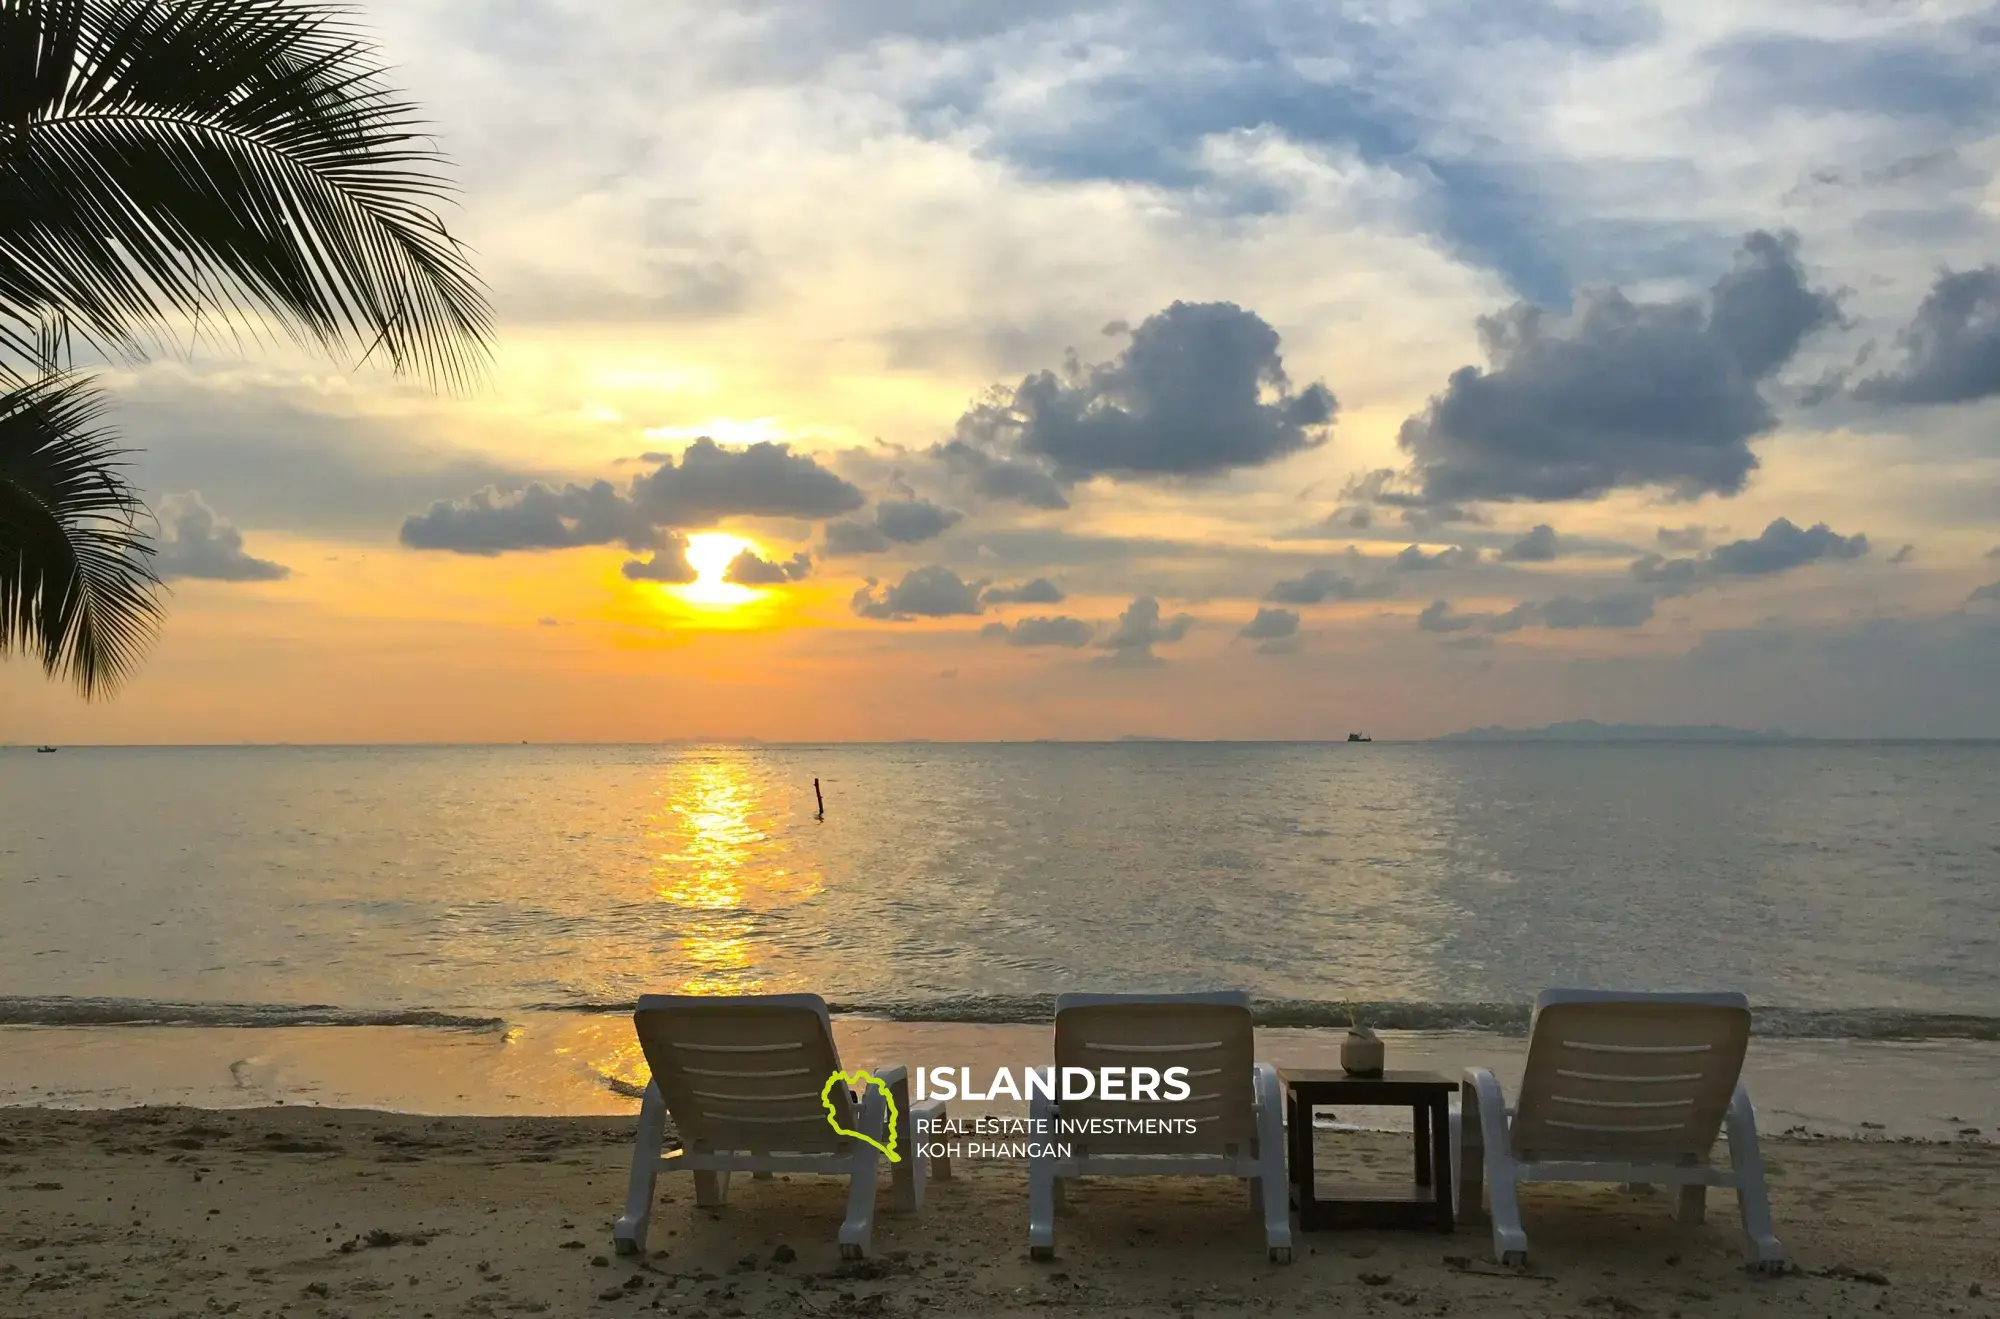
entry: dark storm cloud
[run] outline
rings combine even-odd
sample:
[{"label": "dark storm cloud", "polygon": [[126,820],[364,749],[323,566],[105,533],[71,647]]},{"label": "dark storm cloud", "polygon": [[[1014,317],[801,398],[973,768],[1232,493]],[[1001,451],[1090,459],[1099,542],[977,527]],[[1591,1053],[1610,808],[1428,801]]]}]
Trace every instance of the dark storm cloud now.
[{"label": "dark storm cloud", "polygon": [[1313,568],[1300,577],[1278,581],[1265,596],[1266,601],[1283,604],[1308,605],[1326,602],[1384,598],[1393,593],[1393,585],[1385,580],[1365,582],[1331,568]]},{"label": "dark storm cloud", "polygon": [[1680,528],[1661,527],[1656,530],[1657,541],[1667,549],[1679,552],[1691,552],[1701,550],[1707,542],[1707,528],[1691,524]]},{"label": "dark storm cloud", "polygon": [[1325,442],[1338,407],[1331,391],[1317,382],[1295,392],[1283,368],[1277,332],[1255,314],[1230,303],[1176,303],[1137,326],[1126,349],[1113,361],[1088,367],[1073,359],[1060,374],[1043,370],[963,415],[953,444],[939,451],[945,460],[976,470],[980,455],[991,463],[1043,464],[1058,483],[1070,483],[1101,475],[1127,479],[1202,476],[1264,465]]},{"label": "dark storm cloud", "polygon": [[918,617],[941,617],[979,614],[984,611],[978,597],[979,584],[968,584],[950,569],[936,564],[911,570],[896,586],[884,588],[872,580],[852,596],[851,607],[856,614],[865,618],[900,621]]},{"label": "dark storm cloud", "polygon": [[242,534],[211,510],[197,490],[160,499],[157,512],[162,534],[155,544],[152,568],[163,581],[184,578],[236,582],[282,580],[290,576],[290,569],[281,564],[252,556],[245,550]]},{"label": "dark storm cloud", "polygon": [[1066,597],[1060,587],[1047,578],[1036,578],[1013,587],[990,587],[983,593],[982,600],[988,604],[1058,604]]},{"label": "dark storm cloud", "polygon": [[1020,647],[1052,647],[1078,648],[1088,645],[1095,633],[1095,625],[1085,620],[1059,615],[1050,617],[1030,617],[1019,620],[1011,626],[998,622],[988,624],[980,630],[982,635],[1005,641],[1008,645]]},{"label": "dark storm cloud", "polygon": [[569,483],[559,488],[538,481],[513,494],[489,486],[464,499],[435,501],[425,513],[406,518],[400,531],[403,545],[488,556],[514,550],[558,549],[618,542],[637,552],[659,545],[661,528],[709,525],[729,516],[778,516],[805,519],[833,516],[859,508],[865,499],[858,488],[783,444],[760,442],[739,450],[726,449],[704,436],[687,446],[677,465],[671,455],[647,454],[659,467],[632,480],[627,494],[602,479],[587,486]]},{"label": "dark storm cloud", "polygon": [[1863,378],[1853,386],[1854,397],[1866,401],[1917,405],[1962,403],[2000,394],[2000,267],[1989,265],[1965,272],[1942,272],[1898,340],[1902,361],[1894,369]]},{"label": "dark storm cloud", "polygon": [[1917,553],[1917,547],[1912,543],[1906,543],[1888,557],[1887,562],[1895,566],[1900,566],[1915,560]]},{"label": "dark storm cloud", "polygon": [[1522,303],[1478,322],[1491,369],[1463,366],[1424,412],[1405,420],[1399,436],[1428,502],[1590,499],[1626,487],[1662,487],[1679,497],[1738,492],[1758,463],[1748,444],[1777,423],[1758,386],[1793,356],[1808,334],[1839,319],[1833,296],[1808,288],[1795,237],[1757,231],[1746,236],[1732,269],[1714,283],[1707,298],[1636,303],[1614,288],[1585,292],[1568,318]]},{"label": "dark storm cloud", "polygon": [[1143,666],[1160,662],[1151,649],[1155,646],[1173,643],[1184,637],[1194,622],[1190,615],[1181,614],[1163,621],[1158,601],[1149,595],[1135,598],[1121,615],[1116,628],[1100,645],[1111,652],[1109,663],[1130,666]]},{"label": "dark storm cloud", "polygon": [[765,560],[752,550],[745,548],[731,561],[724,573],[724,581],[747,586],[765,586],[780,585],[802,580],[811,573],[811,557],[806,551],[800,551],[788,560]]},{"label": "dark storm cloud", "polygon": [[1734,39],[1712,49],[1708,56],[1716,69],[1715,96],[1724,115],[1767,114],[1775,103],[1820,112],[1853,113],[1930,121],[1933,127],[1988,124],[2000,105],[1994,82],[2000,71],[1993,54],[1990,22],[1970,17],[1961,21],[1923,25],[1918,35],[1835,39],[1771,32]]},{"label": "dark storm cloud", "polygon": [[1987,603],[2000,604],[2000,580],[1975,589],[1969,596],[1967,600],[1967,605],[1975,605]]},{"label": "dark storm cloud", "polygon": [[1500,551],[1498,557],[1501,562],[1543,562],[1555,560],[1559,552],[1559,538],[1551,524],[1538,524],[1520,538]]}]

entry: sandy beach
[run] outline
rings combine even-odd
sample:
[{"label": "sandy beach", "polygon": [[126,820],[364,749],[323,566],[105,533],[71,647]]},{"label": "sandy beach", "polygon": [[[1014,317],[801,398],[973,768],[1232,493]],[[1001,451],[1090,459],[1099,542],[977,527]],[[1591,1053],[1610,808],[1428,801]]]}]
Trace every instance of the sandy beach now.
[{"label": "sandy beach", "polygon": [[[229,1111],[160,1108],[88,1113],[26,1108],[0,1110],[0,1312],[12,1316],[144,1315],[455,1316],[607,1314],[630,1310],[695,1315],[995,1315],[1059,1310],[1134,1315],[1169,1312],[1526,1315],[1988,1315],[2000,1310],[2000,1150],[1975,1138],[1956,1143],[1770,1140],[1766,1147],[1777,1220],[1796,1267],[1782,1277],[1756,1277],[1740,1267],[1732,1197],[1713,1191],[1706,1226],[1676,1227],[1663,1198],[1613,1187],[1527,1187],[1523,1197],[1536,1259],[1526,1274],[1493,1267],[1483,1232],[1301,1234],[1295,1265],[1266,1264],[1240,1186],[1177,1180],[1083,1183],[1059,1227],[1057,1261],[1036,1265],[1026,1256],[1024,1178],[1020,1164],[968,1163],[933,1189],[924,1216],[880,1219],[873,1260],[843,1267],[833,1243],[843,1192],[831,1179],[737,1180],[728,1209],[695,1211],[687,1183],[663,1178],[648,1255],[635,1261],[611,1253],[608,1230],[621,1196],[632,1122],[624,1118],[440,1118],[288,1107]],[[1382,1173],[1404,1169],[1405,1144],[1392,1134],[1324,1132],[1321,1156]]]}]

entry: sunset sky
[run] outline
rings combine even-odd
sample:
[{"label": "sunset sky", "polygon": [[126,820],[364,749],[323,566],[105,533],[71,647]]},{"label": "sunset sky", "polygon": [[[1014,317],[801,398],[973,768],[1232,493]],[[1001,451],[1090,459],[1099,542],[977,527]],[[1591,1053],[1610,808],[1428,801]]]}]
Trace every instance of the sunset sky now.
[{"label": "sunset sky", "polygon": [[89,704],[19,660],[0,667],[0,741],[130,742],[1201,737],[1408,737],[1562,719],[1751,725],[1827,735],[2000,736],[2000,268],[2000,26],[1983,3],[1521,2],[1516,3],[971,0],[371,0],[367,18],[460,172],[453,227],[474,249],[500,324],[489,380],[459,397],[271,344],[160,359],[107,377],[160,529],[170,613],[156,650],[116,699]]}]

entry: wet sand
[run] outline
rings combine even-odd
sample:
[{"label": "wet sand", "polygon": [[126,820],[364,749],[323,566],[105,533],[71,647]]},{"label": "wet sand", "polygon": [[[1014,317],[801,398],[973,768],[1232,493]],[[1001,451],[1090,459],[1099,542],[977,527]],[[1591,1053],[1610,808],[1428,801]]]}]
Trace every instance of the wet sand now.
[{"label": "wet sand", "polygon": [[[1293,1266],[1267,1264],[1241,1184],[1142,1180],[1080,1184],[1058,1228],[1058,1259],[1041,1265],[1027,1258],[1022,1165],[961,1162],[955,1180],[935,1184],[922,1217],[879,1219],[872,1260],[843,1267],[833,1243],[845,1192],[830,1178],[738,1179],[726,1210],[695,1210],[686,1179],[662,1178],[649,1253],[636,1260],[612,1254],[608,1227],[620,1208],[632,1123],[629,1118],[430,1118],[286,1106],[266,1109],[0,1110],[0,1313],[25,1319],[96,1315],[462,1316],[663,1314],[824,1316],[1223,1313],[1648,1316],[1995,1315],[2000,1284],[2000,1149],[1975,1136],[1953,1143],[1766,1140],[1777,1224],[1796,1266],[1782,1277],[1755,1276],[1741,1268],[1732,1195],[1713,1191],[1705,1226],[1676,1226],[1664,1196],[1607,1187],[1527,1187],[1522,1194],[1535,1259],[1527,1273],[1492,1266],[1485,1232],[1300,1234]],[[1389,1134],[1320,1132],[1321,1159],[1384,1176],[1406,1169],[1405,1142]]]}]

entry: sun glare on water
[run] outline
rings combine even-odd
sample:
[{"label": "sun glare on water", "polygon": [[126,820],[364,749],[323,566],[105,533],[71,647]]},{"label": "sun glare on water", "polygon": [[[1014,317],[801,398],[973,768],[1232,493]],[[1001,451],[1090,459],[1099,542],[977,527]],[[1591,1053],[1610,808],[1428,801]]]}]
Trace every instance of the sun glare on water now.
[{"label": "sun glare on water", "polygon": [[721,607],[737,605],[754,599],[757,593],[751,588],[724,580],[727,568],[742,551],[753,548],[747,540],[725,533],[704,533],[689,536],[685,557],[697,575],[695,581],[676,589],[682,599],[702,605]]}]

